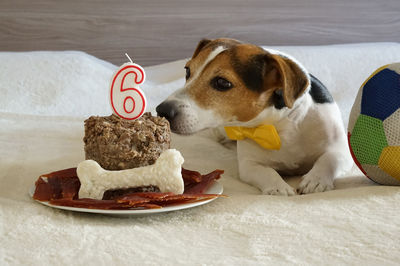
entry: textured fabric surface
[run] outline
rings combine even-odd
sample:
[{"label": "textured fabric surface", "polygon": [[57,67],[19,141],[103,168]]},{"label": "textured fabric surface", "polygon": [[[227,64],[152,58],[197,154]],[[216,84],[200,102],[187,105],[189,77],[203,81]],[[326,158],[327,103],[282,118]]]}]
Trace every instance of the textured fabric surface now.
[{"label": "textured fabric surface", "polygon": [[384,69],[372,77],[368,81],[364,86],[363,90],[363,94],[361,108],[361,113],[370,116],[383,120],[384,120],[388,117],[400,107],[400,75],[394,71],[389,69]]},{"label": "textured fabric surface", "polygon": [[350,143],[354,153],[359,162],[363,164],[377,164],[379,160],[380,155],[383,149],[388,146],[383,127],[382,121],[376,118],[361,114],[358,119],[351,134]]},{"label": "textured fabric surface", "polygon": [[[226,170],[221,182],[228,197],[197,208],[139,218],[124,218],[62,211],[43,206],[30,199],[27,193],[39,174],[75,166],[84,158],[83,145],[83,121],[89,114],[105,115],[111,113],[107,97],[109,79],[115,70],[114,66],[82,53],[72,52],[42,52],[38,53],[0,53],[0,162],[0,265],[144,265],[189,265],[302,264],[397,264],[400,259],[399,243],[400,227],[399,207],[400,187],[378,186],[356,170],[335,181],[336,190],[324,193],[287,197],[261,195],[257,189],[241,182],[238,175],[235,151],[216,143],[204,133],[188,137],[173,135],[172,146],[181,151],[185,159],[185,167],[205,173],[218,168]],[[286,47],[278,48],[296,57],[332,91],[341,108],[346,119],[359,87],[372,71],[382,65],[400,60],[400,44],[374,44],[309,47]],[[142,88],[149,101],[150,109],[184,83],[183,60],[146,69],[147,81]],[[299,183],[299,177],[286,179],[293,187]]]},{"label": "textured fabric surface", "polygon": [[391,176],[395,178],[396,179],[400,180],[400,146],[391,146],[384,148],[381,155],[379,159],[379,164],[378,162],[379,167]]},{"label": "textured fabric surface", "polygon": [[400,146],[400,108],[399,108],[387,118],[383,121],[383,125],[387,141],[390,146]]},{"label": "textured fabric surface", "polygon": [[367,174],[370,179],[378,183],[379,184],[392,185],[396,185],[396,186],[400,185],[400,180],[394,178],[381,169],[378,165],[373,165],[363,164],[359,166],[368,174]]}]

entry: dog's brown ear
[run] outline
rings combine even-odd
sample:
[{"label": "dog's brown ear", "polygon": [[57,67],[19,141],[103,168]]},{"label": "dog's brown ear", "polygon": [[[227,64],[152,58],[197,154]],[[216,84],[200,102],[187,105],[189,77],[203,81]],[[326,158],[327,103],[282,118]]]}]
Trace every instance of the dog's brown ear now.
[{"label": "dog's brown ear", "polygon": [[193,52],[192,58],[195,58],[206,45],[212,41],[208,39],[202,39],[198,44],[196,48],[194,54]]},{"label": "dog's brown ear", "polygon": [[296,99],[302,95],[309,85],[309,79],[303,69],[295,62],[289,58],[273,54],[275,55],[270,55],[275,62],[275,65],[278,73],[273,72],[275,71],[270,71],[269,75],[271,75],[270,80],[275,82],[274,86],[278,85],[283,91],[283,98],[284,102],[287,107],[292,108],[294,103]]}]

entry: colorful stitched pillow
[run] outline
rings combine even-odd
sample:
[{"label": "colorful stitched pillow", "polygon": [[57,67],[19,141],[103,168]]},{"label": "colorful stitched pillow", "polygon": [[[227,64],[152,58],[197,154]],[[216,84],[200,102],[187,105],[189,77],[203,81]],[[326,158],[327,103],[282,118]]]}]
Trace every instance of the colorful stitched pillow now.
[{"label": "colorful stitched pillow", "polygon": [[376,70],[362,85],[359,91],[351,111],[348,128],[348,136],[350,149],[355,162],[364,174],[374,181],[380,184],[391,185],[400,185],[400,63],[386,65]]}]

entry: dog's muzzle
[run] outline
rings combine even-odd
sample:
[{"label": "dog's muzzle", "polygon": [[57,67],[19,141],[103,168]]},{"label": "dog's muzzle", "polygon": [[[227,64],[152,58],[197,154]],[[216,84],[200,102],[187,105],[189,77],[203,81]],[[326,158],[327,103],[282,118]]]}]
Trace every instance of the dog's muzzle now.
[{"label": "dog's muzzle", "polygon": [[192,134],[199,130],[199,122],[198,118],[196,114],[189,104],[175,100],[166,100],[156,107],[156,111],[159,116],[164,117],[169,121],[171,129],[174,133],[183,134],[187,135],[188,134]]}]

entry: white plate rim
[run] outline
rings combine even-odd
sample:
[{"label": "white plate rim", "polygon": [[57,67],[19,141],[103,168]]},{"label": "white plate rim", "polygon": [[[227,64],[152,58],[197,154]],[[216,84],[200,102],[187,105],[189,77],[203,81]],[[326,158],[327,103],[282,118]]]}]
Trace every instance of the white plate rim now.
[{"label": "white plate rim", "polygon": [[[33,199],[33,195],[35,190],[35,184],[29,190],[28,194],[33,200],[42,204],[49,207],[64,210],[78,212],[91,213],[111,215],[133,215],[131,216],[137,215],[141,216],[146,215],[169,212],[191,208],[203,205],[209,203],[217,198],[214,198],[202,201],[177,205],[164,207],[157,209],[132,210],[111,210],[93,209],[72,207],[62,206],[53,205],[46,201],[41,201]],[[223,186],[219,182],[215,180],[211,187],[204,194],[216,194],[221,195],[223,192]]]}]

